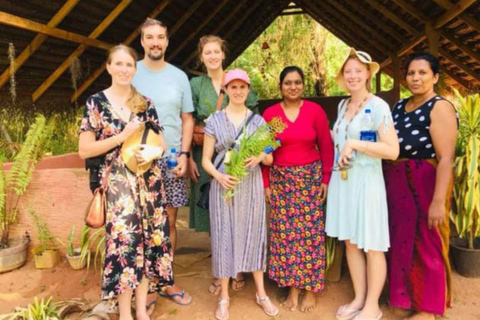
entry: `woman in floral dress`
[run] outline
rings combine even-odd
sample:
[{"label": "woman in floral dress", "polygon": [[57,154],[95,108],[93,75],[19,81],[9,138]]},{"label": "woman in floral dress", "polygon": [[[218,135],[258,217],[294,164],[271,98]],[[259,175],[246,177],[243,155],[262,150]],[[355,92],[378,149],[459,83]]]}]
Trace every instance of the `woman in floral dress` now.
[{"label": "woman in floral dress", "polygon": [[162,137],[160,146],[143,145],[136,154],[138,163],[154,161],[151,167],[144,175],[136,174],[128,169],[121,158],[121,144],[139,127],[141,122],[151,121],[161,130],[154,106],[149,99],[141,96],[130,83],[136,69],[136,52],[123,44],[111,48],[107,62],[107,69],[112,79],[112,85],[107,89],[88,97],[80,129],[79,146],[79,153],[82,159],[105,155],[105,160],[100,169],[103,178],[111,164],[111,170],[108,178],[106,195],[107,203],[106,226],[106,253],[102,283],[102,299],[117,298],[120,316],[120,320],[132,320],[131,303],[133,293],[135,293],[136,319],[149,320],[146,305],[147,293],[158,291],[163,287],[173,284],[172,267],[172,256],[166,211],[164,207],[164,196],[161,172],[163,163],[157,159],[161,157],[165,144]]}]

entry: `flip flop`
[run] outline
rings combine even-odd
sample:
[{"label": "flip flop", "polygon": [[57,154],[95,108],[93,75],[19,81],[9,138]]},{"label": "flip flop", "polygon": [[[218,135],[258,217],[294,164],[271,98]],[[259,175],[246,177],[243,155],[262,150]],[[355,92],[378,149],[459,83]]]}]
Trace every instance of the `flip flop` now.
[{"label": "flip flop", "polygon": [[339,320],[349,320],[353,319],[359,314],[361,310],[349,308],[347,306],[349,305],[342,305],[338,310],[336,314],[336,318]]},{"label": "flip flop", "polygon": [[246,280],[245,278],[241,279],[232,278],[232,283],[231,287],[233,291],[240,291],[244,289],[246,284]]},{"label": "flip flop", "polygon": [[218,295],[221,291],[221,284],[217,284],[214,282],[213,281],[210,285],[208,290],[210,294],[214,295]]},{"label": "flip flop", "polygon": [[182,302],[183,297],[184,298],[186,291],[184,290],[183,289],[181,293],[174,293],[168,294],[167,292],[163,291],[161,291],[158,293],[161,297],[168,298],[177,304],[185,306],[190,304],[192,300],[192,297],[190,296],[187,302]]}]

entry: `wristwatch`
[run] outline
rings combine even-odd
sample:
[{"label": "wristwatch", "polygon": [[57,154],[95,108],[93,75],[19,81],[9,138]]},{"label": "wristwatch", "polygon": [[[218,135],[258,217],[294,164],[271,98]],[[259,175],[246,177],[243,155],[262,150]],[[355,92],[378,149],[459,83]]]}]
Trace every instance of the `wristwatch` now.
[{"label": "wristwatch", "polygon": [[190,157],[190,152],[188,151],[181,151],[179,154],[179,156],[184,154],[184,156],[185,154],[188,160]]}]

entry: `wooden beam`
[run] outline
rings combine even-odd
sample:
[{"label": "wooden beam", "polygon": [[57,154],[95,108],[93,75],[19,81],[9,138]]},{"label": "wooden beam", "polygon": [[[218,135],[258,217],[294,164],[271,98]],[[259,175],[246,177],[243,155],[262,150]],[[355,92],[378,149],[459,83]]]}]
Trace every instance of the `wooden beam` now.
[{"label": "wooden beam", "polygon": [[404,0],[394,0],[392,1],[408,13],[413,16],[418,20],[424,23],[430,20],[428,17],[423,14],[420,10],[416,8],[412,5]]},{"label": "wooden beam", "polygon": [[[40,86],[36,89],[32,95],[32,101],[36,102],[65,71],[88,47],[84,45],[80,45]],[[127,7],[133,0],[122,0],[108,15],[90,34],[88,37],[92,39],[98,38],[110,25]]]},{"label": "wooden beam", "polygon": [[[396,53],[396,57],[400,57],[404,55],[410,51],[416,46],[422,42],[427,38],[426,35],[419,35],[411,41],[405,45]],[[393,61],[391,57],[389,57],[384,61],[380,64],[382,69],[389,65]]]},{"label": "wooden beam", "polygon": [[[338,4],[340,3],[336,0],[326,0],[324,1],[332,5],[336,10],[337,11],[341,12],[351,21],[359,21],[358,16],[355,15],[351,13],[351,11],[346,8],[343,4]],[[380,36],[379,32],[370,27],[367,23],[364,23],[360,26],[369,33],[370,33],[370,37],[377,38],[379,39],[381,43],[387,46],[390,51],[394,51],[395,47],[391,44],[391,42]]]},{"label": "wooden beam", "polygon": [[375,93],[378,94],[381,90],[381,76],[382,72],[380,70],[378,73],[377,71],[376,78],[376,89]]},{"label": "wooden beam", "polygon": [[30,20],[26,19],[1,11],[0,12],[0,24],[2,24],[26,30],[33,32],[41,33],[46,35],[64,40],[78,43],[93,47],[102,49],[107,50],[111,47],[111,44],[101,41],[93,39],[74,33],[66,31],[61,29],[50,27],[46,25]]},{"label": "wooden beam", "polygon": [[196,0],[195,3],[189,5],[189,9],[182,15],[180,19],[176,21],[175,25],[171,28],[169,32],[169,36],[175,33],[191,16],[205,0]]},{"label": "wooden beam", "polygon": [[200,25],[196,27],[194,31],[185,39],[183,41],[169,56],[169,60],[173,60],[182,49],[193,40],[196,35],[205,27],[230,0],[223,0],[220,4],[216,6],[214,10],[209,14],[209,16],[204,19]]},{"label": "wooden beam", "polygon": [[[48,37],[43,34],[38,34],[26,48],[17,57],[14,62],[15,69],[14,67],[15,73],[41,45]],[[56,27],[70,12],[80,0],[68,0],[52,18],[47,24],[48,27]],[[11,69],[7,68],[0,77],[0,88],[2,88],[8,80],[11,75]]]},{"label": "wooden beam", "polygon": [[187,72],[193,75],[199,76],[204,75],[204,73],[197,70],[190,69],[186,69],[186,73]]},{"label": "wooden beam", "polygon": [[[472,17],[463,11],[458,17],[464,21],[472,27],[477,31],[480,32],[480,20]],[[436,3],[449,11],[454,10],[455,10],[455,4],[452,3],[448,0],[432,0]]]},{"label": "wooden beam", "polygon": [[479,87],[474,85],[473,84],[466,81],[462,78],[461,77],[454,74],[453,71],[451,71],[445,68],[442,68],[443,72],[449,77],[465,88],[465,89],[470,90],[477,88]]},{"label": "wooden beam", "polygon": [[394,84],[393,89],[395,101],[398,101],[400,98],[400,86],[401,78],[400,63],[400,59],[401,58],[393,56],[395,57],[392,57],[393,63],[393,76]]},{"label": "wooden beam", "polygon": [[428,49],[431,54],[437,57],[438,56],[439,46],[439,40],[440,34],[439,30],[434,27],[431,23],[426,23],[425,27],[426,35],[427,35]]},{"label": "wooden beam", "polygon": [[[365,33],[362,29],[362,24],[356,24],[350,19],[340,14],[336,9],[329,6],[331,4],[324,1],[315,3],[317,7],[323,7],[324,13],[327,13],[326,16],[333,17],[337,20],[337,24],[344,21],[347,23],[343,24],[342,29],[347,31],[352,34],[356,37],[361,37],[366,44],[369,44],[370,49],[365,51],[372,53],[374,47],[380,51],[376,52],[383,52],[384,55],[388,55],[388,52],[384,52],[386,50],[381,49],[385,47],[383,45],[375,40],[372,35]],[[382,42],[385,42],[383,38]]]},{"label": "wooden beam", "polygon": [[451,8],[449,8],[447,12],[443,15],[437,19],[434,25],[434,28],[437,29],[441,27],[455,18],[465,11],[469,7],[474,3],[477,1],[475,0],[462,0],[457,3],[458,4],[453,4]]},{"label": "wooden beam", "polygon": [[414,27],[410,25],[410,24],[403,20],[395,13],[391,11],[385,6],[373,0],[365,0],[368,4],[394,22],[403,29],[407,31],[411,34],[415,34],[419,31]]},{"label": "wooden beam", "polygon": [[475,60],[480,62],[480,53],[478,53],[472,49],[467,45],[460,42],[460,40],[455,37],[455,35],[445,30],[441,31],[441,36],[448,40],[451,43],[466,53],[470,56]]},{"label": "wooden beam", "polygon": [[448,60],[459,67],[463,71],[468,74],[477,81],[480,82],[480,74],[478,74],[471,68],[467,66],[461,61],[455,57],[450,54],[447,50],[440,48],[439,53]]},{"label": "wooden beam", "polygon": [[[106,67],[106,61],[101,66],[92,73],[90,75],[79,87],[71,96],[70,101],[72,102],[76,101],[81,94],[105,71]],[[147,16],[150,18],[154,18],[158,16],[172,0],[164,0]],[[126,45],[129,45],[141,32],[141,24],[122,42]]]},{"label": "wooden beam", "polygon": [[402,34],[395,29],[386,24],[379,20],[377,15],[368,10],[366,10],[362,3],[357,0],[348,0],[347,3],[361,14],[365,16],[366,16],[367,20],[369,20],[373,23],[375,23],[378,28],[381,28],[387,32],[390,36],[400,41],[400,42],[404,42],[404,40],[405,34]]},{"label": "wooden beam", "polygon": [[279,16],[285,16],[296,15],[305,14],[305,11],[301,10],[299,11],[288,11],[280,13]]},{"label": "wooden beam", "polygon": [[[233,10],[225,17],[223,19],[221,23],[217,25],[215,29],[210,33],[213,34],[218,34],[228,22],[230,22],[243,7],[246,2],[246,0],[241,0],[240,3],[237,3]],[[197,56],[197,52],[193,51],[182,64],[183,67],[185,67]]]}]

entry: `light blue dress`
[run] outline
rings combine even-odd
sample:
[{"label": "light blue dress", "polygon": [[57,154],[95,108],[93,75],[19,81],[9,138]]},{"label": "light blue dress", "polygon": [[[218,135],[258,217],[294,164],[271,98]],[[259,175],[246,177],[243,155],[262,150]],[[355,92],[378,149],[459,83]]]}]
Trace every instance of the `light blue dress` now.
[{"label": "light blue dress", "polygon": [[[373,250],[387,252],[390,245],[389,240],[388,213],[385,186],[382,169],[382,159],[374,158],[357,151],[355,159],[352,163],[352,168],[348,169],[348,180],[342,180],[340,171],[333,171],[330,183],[327,201],[326,231],[329,237],[336,237],[340,240],[349,240],[365,251]],[[387,103],[380,98],[374,96],[360,112],[352,119],[350,125],[345,120],[341,121],[346,108],[344,101],[340,101],[338,116],[333,130],[336,160],[346,141],[345,136],[348,128],[347,138],[360,139],[361,122],[365,108],[370,108],[377,129],[383,122],[385,130],[392,124],[391,112]],[[378,140],[378,129],[377,130],[377,142]]]}]

